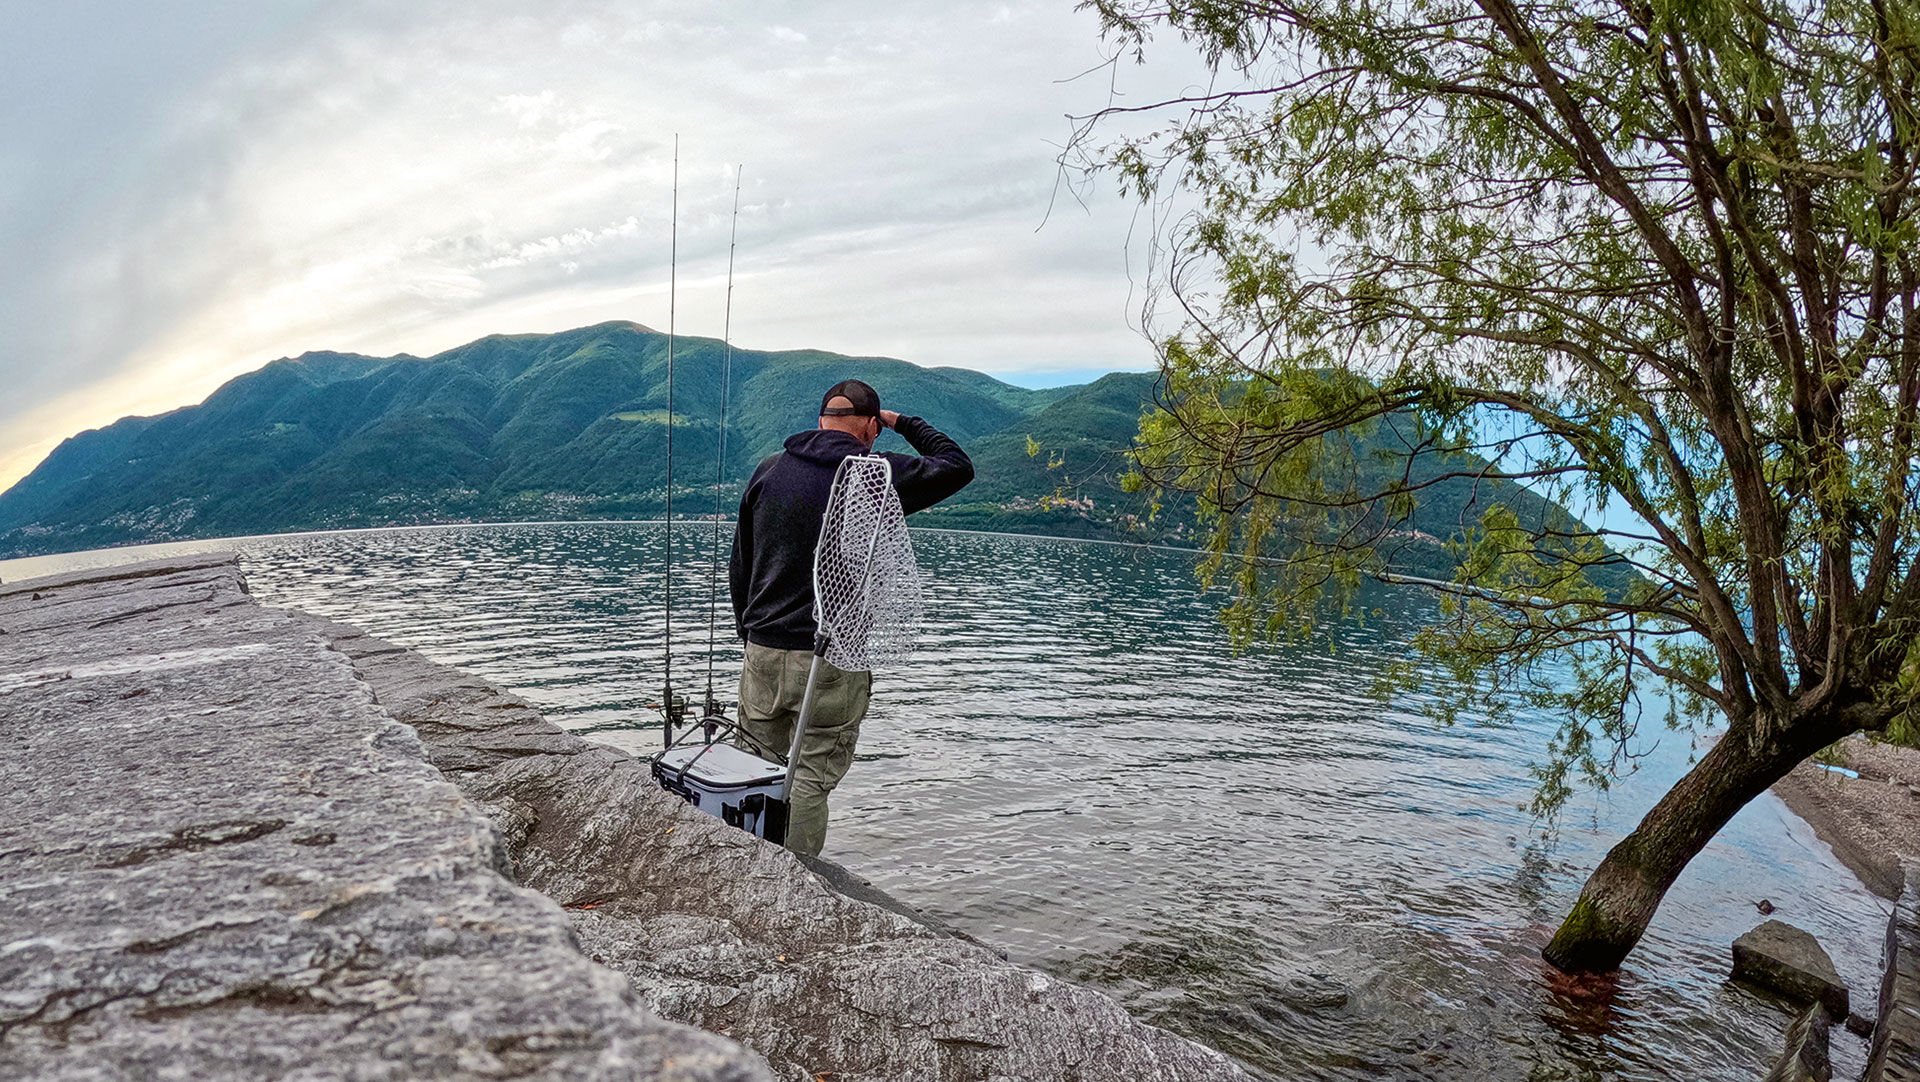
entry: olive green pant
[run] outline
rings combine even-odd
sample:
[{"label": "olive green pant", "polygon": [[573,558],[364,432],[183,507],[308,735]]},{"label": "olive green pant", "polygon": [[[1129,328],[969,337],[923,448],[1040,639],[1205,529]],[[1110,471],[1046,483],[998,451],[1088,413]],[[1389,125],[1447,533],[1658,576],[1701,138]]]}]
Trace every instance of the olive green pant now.
[{"label": "olive green pant", "polygon": [[[871,673],[842,670],[823,660],[815,691],[814,709],[793,771],[786,848],[808,855],[818,855],[824,845],[828,819],[828,796],[851,766],[860,725],[869,705]],[[785,764],[814,655],[808,650],[779,650],[748,642],[739,690],[740,717],[745,740],[753,751],[773,761]]]}]

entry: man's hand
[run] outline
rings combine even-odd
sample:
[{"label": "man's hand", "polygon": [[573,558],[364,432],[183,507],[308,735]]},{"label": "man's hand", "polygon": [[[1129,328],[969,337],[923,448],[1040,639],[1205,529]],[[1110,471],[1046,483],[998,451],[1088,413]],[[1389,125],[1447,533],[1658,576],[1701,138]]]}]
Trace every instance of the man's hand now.
[{"label": "man's hand", "polygon": [[891,429],[895,427],[901,415],[896,411],[881,409],[878,415],[880,421],[884,427]]}]

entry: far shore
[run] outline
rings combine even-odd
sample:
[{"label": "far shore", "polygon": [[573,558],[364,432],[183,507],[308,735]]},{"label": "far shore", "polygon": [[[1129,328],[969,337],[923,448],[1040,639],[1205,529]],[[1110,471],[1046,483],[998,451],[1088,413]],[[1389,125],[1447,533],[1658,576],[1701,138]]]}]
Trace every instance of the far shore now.
[{"label": "far shore", "polygon": [[1853,778],[1812,761],[1803,762],[1772,788],[1793,812],[1803,819],[1873,893],[1890,900],[1898,898],[1902,884],[1902,863],[1920,859],[1920,751],[1855,735],[1839,743],[1836,765],[1859,776]]},{"label": "far shore", "polygon": [[[91,549],[0,556],[0,581],[14,581],[64,570],[63,562],[88,556],[87,567],[104,566],[173,554],[173,546],[239,545],[252,542],[347,534],[439,531],[477,528],[518,527],[665,525],[664,518],[612,518],[608,519],[541,519],[487,520],[320,528],[268,533],[126,541]],[[1028,531],[990,530],[912,523],[912,531],[1072,542],[1180,553],[1205,554],[1205,549],[1165,542],[1091,537]],[[701,515],[675,518],[675,526],[734,525],[734,519]],[[145,554],[146,549],[167,549],[164,553]]]}]

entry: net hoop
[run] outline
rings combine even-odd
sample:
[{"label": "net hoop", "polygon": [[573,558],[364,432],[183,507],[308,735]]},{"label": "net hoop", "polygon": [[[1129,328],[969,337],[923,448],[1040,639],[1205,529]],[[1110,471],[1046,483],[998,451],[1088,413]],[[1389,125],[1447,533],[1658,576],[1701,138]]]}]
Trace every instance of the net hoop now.
[{"label": "net hoop", "polygon": [[892,485],[891,462],[879,455],[854,455],[842,460],[837,469],[817,544],[813,569],[814,615],[820,634],[826,639],[826,661],[846,671],[863,671],[899,664],[910,654],[924,614],[921,579],[898,493]]}]

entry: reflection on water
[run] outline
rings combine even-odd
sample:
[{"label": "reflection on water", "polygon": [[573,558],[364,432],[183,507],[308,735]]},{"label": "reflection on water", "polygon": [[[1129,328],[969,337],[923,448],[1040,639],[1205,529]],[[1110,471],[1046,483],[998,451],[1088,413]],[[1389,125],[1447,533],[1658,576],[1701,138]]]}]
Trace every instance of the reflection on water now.
[{"label": "reflection on water", "polygon": [[[1544,744],[1543,724],[1436,729],[1411,701],[1384,706],[1367,696],[1372,670],[1402,653],[1417,594],[1382,592],[1378,617],[1309,646],[1260,648],[1235,658],[1183,554],[1029,538],[918,532],[915,539],[931,584],[922,649],[905,668],[879,673],[857,764],[836,796],[829,853],[888,890],[1037,966],[1106,989],[1144,1017],[1222,1048],[1277,1079],[1748,1079],[1764,1073],[1787,1017],[1749,992],[1724,984],[1730,940],[1756,923],[1761,896],[1824,940],[1858,995],[1873,989],[1886,910],[1770,795],[1746,809],[1681,878],[1627,969],[1607,981],[1569,981],[1544,968],[1537,954],[1589,868],[1682,769],[1693,748],[1671,733],[1609,797],[1575,804],[1549,847],[1521,808],[1531,791],[1526,765]],[[661,529],[650,525],[582,524],[306,535],[239,542],[256,596],[356,624],[512,688],[582,735],[644,753],[654,748],[663,641]],[[675,685],[700,697],[708,675],[708,526],[676,530]],[[728,610],[719,612],[715,687],[729,701],[739,666]],[[92,560],[124,560],[148,553],[122,550],[0,565],[7,580]],[[1837,1077],[1856,1075],[1865,1056],[1856,1039],[1836,1030]]]}]

